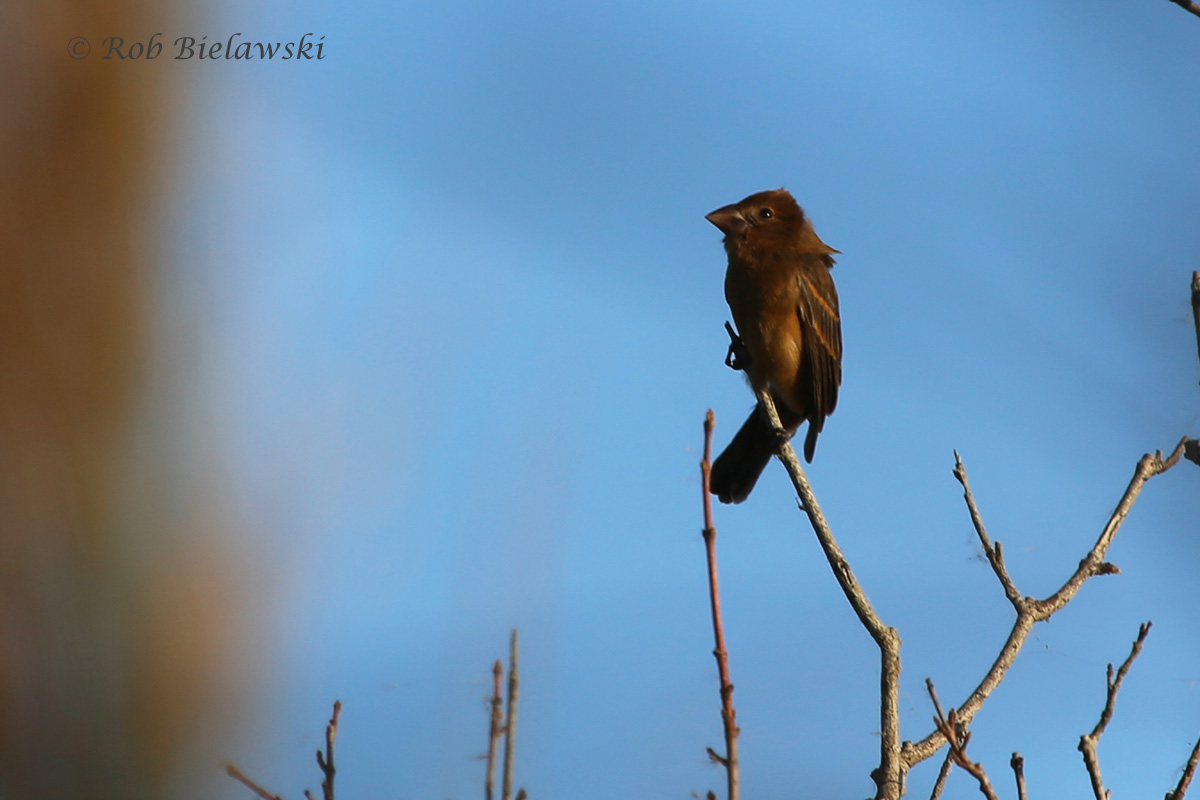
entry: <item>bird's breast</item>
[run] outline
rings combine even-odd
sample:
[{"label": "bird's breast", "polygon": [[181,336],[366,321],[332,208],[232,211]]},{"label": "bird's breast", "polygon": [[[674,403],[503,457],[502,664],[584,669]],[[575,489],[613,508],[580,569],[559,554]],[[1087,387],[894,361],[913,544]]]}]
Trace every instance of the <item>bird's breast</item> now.
[{"label": "bird's breast", "polygon": [[802,334],[798,313],[797,282],[793,272],[752,270],[731,262],[725,281],[725,294],[740,335],[750,357],[747,375],[755,389],[769,386],[785,398],[795,408],[790,396],[800,370]]}]

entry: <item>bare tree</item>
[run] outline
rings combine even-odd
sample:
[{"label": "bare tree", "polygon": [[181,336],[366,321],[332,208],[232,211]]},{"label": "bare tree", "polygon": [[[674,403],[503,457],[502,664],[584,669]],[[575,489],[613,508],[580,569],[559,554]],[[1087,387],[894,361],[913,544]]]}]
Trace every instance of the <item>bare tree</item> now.
[{"label": "bare tree", "polygon": [[[933,799],[939,795],[953,766],[958,766],[976,778],[983,796],[994,799],[997,795],[983,767],[966,756],[970,722],[1003,679],[1037,623],[1047,621],[1072,601],[1088,578],[1119,573],[1119,567],[1105,560],[1108,550],[1148,480],[1173,468],[1186,453],[1192,459],[1198,443],[1184,436],[1167,457],[1160,451],[1144,455],[1136,464],[1133,475],[1118,504],[1092,546],[1058,590],[1042,599],[1022,594],[1007,568],[1001,543],[989,537],[961,456],[955,451],[954,476],[962,486],[968,513],[986,559],[1016,615],[1006,641],[974,689],[960,704],[944,714],[930,680],[927,686],[937,711],[933,729],[919,740],[901,742],[899,706],[900,634],[879,617],[834,536],[798,458],[785,434],[769,391],[759,391],[758,400],[779,435],[777,455],[788,474],[834,576],[857,617],[880,651],[880,758],[872,776],[876,786],[875,800],[896,800],[905,794],[906,775],[913,767],[936,754],[944,744],[950,746],[934,786]],[[1110,667],[1108,699],[1098,725],[1081,739],[1080,746],[1097,800],[1106,800],[1095,746],[1112,716],[1117,691],[1135,659],[1151,626],[1144,624],[1131,653],[1114,676]],[[1182,800],[1194,770],[1200,749],[1199,742],[1177,788],[1168,795],[1169,800]],[[1192,274],[1192,306],[1195,313],[1198,348],[1200,352],[1200,273]],[[1010,765],[1016,778],[1019,797],[1026,796],[1022,757],[1014,752]],[[713,527],[706,500],[706,541]],[[706,440],[712,433],[706,420]]]}]

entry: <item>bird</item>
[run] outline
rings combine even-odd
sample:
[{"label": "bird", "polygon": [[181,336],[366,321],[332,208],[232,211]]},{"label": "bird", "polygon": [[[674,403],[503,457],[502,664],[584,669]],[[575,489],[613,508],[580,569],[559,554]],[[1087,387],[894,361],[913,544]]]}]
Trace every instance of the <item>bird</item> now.
[{"label": "bird", "polygon": [[[842,373],[842,340],[838,297],[831,273],[837,250],[824,243],[793,196],[783,188],[760,192],[709,213],[705,218],[722,232],[728,263],[723,289],[741,340],[731,345],[730,356],[738,356],[732,366],[743,370],[754,391],[770,390],[787,438],[793,436],[804,421],[808,422],[803,455],[810,464],[825,420],[836,408]],[[775,430],[760,402],[711,467],[710,490],[722,503],[739,503],[746,500],[779,444],[780,433]]]}]

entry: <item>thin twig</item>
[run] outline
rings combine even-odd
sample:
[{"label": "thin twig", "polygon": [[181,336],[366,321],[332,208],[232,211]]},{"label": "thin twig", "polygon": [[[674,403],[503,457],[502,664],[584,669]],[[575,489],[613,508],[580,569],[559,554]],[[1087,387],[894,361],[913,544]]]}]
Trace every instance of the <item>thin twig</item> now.
[{"label": "thin twig", "polygon": [[738,800],[739,792],[738,727],[736,723],[736,712],[733,702],[734,687],[731,681],[723,628],[718,577],[716,546],[717,533],[713,519],[710,486],[711,464],[711,448],[715,419],[711,408],[706,415],[704,425],[704,452],[701,464],[704,523],[703,537],[705,541],[710,600],[715,646],[713,653],[717,663],[720,683],[721,711],[725,742],[725,756],[719,756],[709,748],[709,755],[725,767],[727,780],[727,800]]},{"label": "thin twig", "polygon": [[[1003,679],[1025,643],[1035,623],[1047,620],[1070,602],[1089,577],[1118,573],[1118,568],[1104,560],[1107,550],[1141,492],[1147,480],[1172,468],[1182,457],[1188,438],[1184,437],[1168,458],[1160,452],[1145,455],[1139,460],[1133,476],[1116,508],[1092,548],[1082,560],[1076,570],[1060,589],[1045,599],[1022,597],[1015,604],[1017,617],[1003,646],[983,679],[957,710],[957,718],[967,724]],[[902,751],[904,768],[908,769],[933,755],[946,741],[941,732],[935,729],[922,740],[907,744]]]},{"label": "thin twig", "polygon": [[270,793],[247,776],[233,763],[226,763],[226,770],[227,774],[247,787],[263,800],[284,800],[281,796]]},{"label": "thin twig", "polygon": [[317,763],[323,774],[322,789],[324,800],[334,800],[334,781],[336,770],[334,759],[334,747],[338,729],[338,723],[342,706],[340,699],[334,703],[332,716],[326,728],[326,747],[324,755],[319,749],[316,754]]},{"label": "thin twig", "polygon": [[1004,590],[1006,596],[1019,612],[1022,598],[1004,564],[1002,547],[999,541],[993,544],[989,538],[970,486],[965,467],[957,450],[954,453],[956,463],[953,474],[963,487],[969,513],[985,554]]},{"label": "thin twig", "polygon": [[502,707],[501,684],[503,669],[502,663],[498,658],[493,664],[493,691],[490,703],[489,726],[489,739],[485,788],[485,800],[493,800],[494,794],[495,772],[496,757],[499,740],[502,734]]},{"label": "thin twig", "polygon": [[947,779],[953,767],[953,752],[948,748],[946,756],[943,761],[930,796],[930,800],[938,800],[944,788]]},{"label": "thin twig", "polygon": [[1023,771],[1024,759],[1018,752],[1014,752],[1010,760],[1010,766],[1014,772],[1018,796],[1018,800],[1027,800],[1026,785]]},{"label": "thin twig", "polygon": [[966,731],[966,723],[958,719],[956,709],[951,709],[948,716],[943,714],[932,680],[927,678],[926,683],[927,689],[935,707],[936,715],[933,720],[935,725],[949,743],[949,754],[953,759],[955,764],[977,779],[981,793],[989,800],[999,800],[982,765],[969,759],[966,754],[966,748],[972,735]]},{"label": "thin twig", "polygon": [[512,800],[512,789],[513,767],[519,686],[518,657],[518,632],[514,629],[511,634],[510,641],[510,659],[506,719],[504,727],[505,731],[505,742],[502,784],[502,794],[503,800]]},{"label": "thin twig", "polygon": [[1191,781],[1196,771],[1198,762],[1200,762],[1200,738],[1199,736],[1193,748],[1177,787],[1166,795],[1165,800],[1184,800],[1187,791]]},{"label": "thin twig", "polygon": [[881,656],[880,683],[881,687],[880,764],[873,774],[877,787],[876,800],[897,800],[903,793],[903,782],[906,765],[901,758],[899,719],[900,638],[896,629],[883,623],[854,575],[823,514],[794,449],[782,434],[783,428],[769,391],[758,391],[758,398],[775,430],[781,432],[778,456],[788,473],[835,577],[852,608],[879,648]]},{"label": "thin twig", "polygon": [[1099,740],[1112,717],[1117,694],[1125,677],[1141,650],[1145,639],[1153,625],[1150,621],[1140,626],[1138,635],[1132,646],[1131,652],[1114,675],[1113,664],[1108,664],[1106,681],[1107,685],[1106,701],[1099,720],[1090,733],[1082,736],[1078,747],[1083,757],[1096,800],[1107,800],[1108,793],[1103,784],[1097,750]]},{"label": "thin twig", "polygon": [[1197,16],[1200,16],[1200,5],[1199,5],[1191,0],[1169,0],[1173,3],[1187,11]]}]

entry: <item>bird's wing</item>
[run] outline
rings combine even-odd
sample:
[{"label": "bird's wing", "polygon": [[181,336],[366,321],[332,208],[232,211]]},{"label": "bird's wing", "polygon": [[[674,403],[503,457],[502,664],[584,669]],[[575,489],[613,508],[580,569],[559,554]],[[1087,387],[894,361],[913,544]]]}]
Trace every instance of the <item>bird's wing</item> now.
[{"label": "bird's wing", "polygon": [[834,260],[829,255],[806,258],[799,272],[798,312],[801,320],[805,368],[810,378],[813,403],[810,423],[819,429],[824,417],[832,413],[836,406],[841,377],[842,345],[840,319],[837,293],[830,272]]}]

